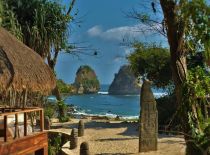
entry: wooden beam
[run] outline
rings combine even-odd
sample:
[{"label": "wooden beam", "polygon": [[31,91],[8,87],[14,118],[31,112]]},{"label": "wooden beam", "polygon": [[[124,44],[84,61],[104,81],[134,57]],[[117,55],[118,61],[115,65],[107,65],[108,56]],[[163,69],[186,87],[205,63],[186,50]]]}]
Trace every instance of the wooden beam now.
[{"label": "wooden beam", "polygon": [[27,89],[24,89],[23,94],[23,108],[26,108],[27,99],[27,95],[28,93]]},{"label": "wooden beam", "polygon": [[[28,112],[26,113],[33,112],[43,110],[42,108],[28,108],[23,110],[21,109],[16,109],[21,111],[11,112],[7,112],[0,114],[0,116],[13,115],[20,113],[23,113]],[[12,108],[7,108],[10,109],[14,109]],[[5,109],[7,109],[6,107]]]},{"label": "wooden beam", "polygon": [[15,132],[14,139],[15,139],[19,137],[18,132],[18,114],[15,114]]},{"label": "wooden beam", "polygon": [[4,142],[7,142],[7,116],[4,116]]},{"label": "wooden beam", "polygon": [[44,131],[44,115],[43,110],[40,110],[40,130],[43,131]]},{"label": "wooden beam", "polygon": [[27,112],[24,112],[24,136],[27,136]]}]

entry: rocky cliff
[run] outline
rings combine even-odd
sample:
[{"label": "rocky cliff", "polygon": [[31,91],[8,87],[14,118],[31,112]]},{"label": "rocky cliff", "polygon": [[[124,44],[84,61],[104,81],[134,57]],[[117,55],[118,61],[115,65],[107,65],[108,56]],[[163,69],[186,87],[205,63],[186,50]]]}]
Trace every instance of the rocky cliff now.
[{"label": "rocky cliff", "polygon": [[86,65],[84,66],[80,66],[80,67],[77,71],[75,80],[74,85],[76,89],[78,94],[83,94],[96,93],[98,92],[100,88],[100,84],[94,71],[92,68]]},{"label": "rocky cliff", "polygon": [[117,74],[115,74],[115,77],[112,83],[109,88],[109,94],[116,95],[125,95],[140,94],[140,86],[139,86],[136,78],[128,66],[124,65],[126,66],[122,66]]}]

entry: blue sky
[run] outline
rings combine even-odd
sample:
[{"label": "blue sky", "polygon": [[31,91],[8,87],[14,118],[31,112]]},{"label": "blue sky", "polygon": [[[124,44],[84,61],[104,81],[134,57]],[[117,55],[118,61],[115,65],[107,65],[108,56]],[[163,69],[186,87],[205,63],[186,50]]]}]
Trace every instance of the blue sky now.
[{"label": "blue sky", "polygon": [[[74,8],[75,12],[78,8],[79,12],[76,20],[82,20],[82,23],[80,23],[81,27],[79,27],[75,24],[71,25],[71,31],[70,40],[71,42],[82,43],[81,46],[85,45],[89,45],[99,51],[98,56],[94,57],[95,56],[80,55],[80,57],[70,55],[66,54],[60,54],[58,60],[56,67],[56,71],[58,78],[62,79],[68,83],[73,83],[75,76],[76,72],[80,65],[88,65],[94,69],[99,80],[101,84],[110,84],[114,78],[114,74],[117,73],[120,67],[121,66],[127,63],[126,58],[125,58],[132,50],[131,48],[119,45],[122,43],[123,38],[134,38],[140,40],[144,42],[155,42],[153,41],[162,42],[165,46],[166,42],[160,35],[155,35],[150,32],[143,33],[138,31],[145,28],[142,24],[132,19],[127,18],[124,12],[128,12],[135,8],[143,7],[143,11],[152,11],[149,6],[148,8],[139,3],[139,0],[77,0]],[[70,2],[69,0],[65,0],[64,4],[68,6]]]}]

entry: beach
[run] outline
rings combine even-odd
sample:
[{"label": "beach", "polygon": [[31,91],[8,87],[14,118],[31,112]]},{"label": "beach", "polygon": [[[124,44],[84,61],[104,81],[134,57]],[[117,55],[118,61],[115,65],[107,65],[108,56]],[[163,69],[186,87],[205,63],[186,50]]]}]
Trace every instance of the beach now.
[{"label": "beach", "polygon": [[[132,154],[136,155],[140,154],[145,155],[185,155],[185,142],[183,136],[173,135],[166,135],[162,134],[158,136],[158,150],[144,153],[138,153],[138,145],[139,141],[138,136],[138,122],[125,122],[119,121],[97,120],[85,119],[85,136],[79,137],[78,142],[78,148],[71,150],[69,150],[69,143],[65,144],[63,151],[70,155],[79,155],[79,147],[81,143],[85,141],[88,142],[90,151],[92,155],[127,155]],[[70,134],[72,129],[77,127],[79,119],[73,119],[69,122],[65,123],[53,123],[53,126],[58,129],[52,129],[52,131],[57,131],[66,133]]]}]

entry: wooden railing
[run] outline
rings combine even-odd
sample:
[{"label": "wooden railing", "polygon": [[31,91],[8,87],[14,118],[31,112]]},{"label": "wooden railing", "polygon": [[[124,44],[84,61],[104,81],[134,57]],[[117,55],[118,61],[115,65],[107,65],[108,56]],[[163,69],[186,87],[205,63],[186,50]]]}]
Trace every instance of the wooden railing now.
[{"label": "wooden railing", "polygon": [[4,134],[4,142],[7,142],[8,140],[8,136],[7,138],[8,132],[7,134],[8,130],[7,131],[8,127],[8,116],[11,115],[15,115],[15,124],[14,122],[15,128],[15,137],[17,137],[16,132],[17,134],[19,122],[18,121],[18,115],[20,114],[24,114],[24,123],[23,121],[24,129],[24,136],[26,136],[28,135],[27,130],[28,120],[27,116],[28,118],[28,113],[37,112],[39,112],[40,122],[40,131],[42,132],[44,129],[44,116],[43,109],[41,108],[27,108],[23,109],[17,108],[0,108],[0,116],[3,116],[3,121],[4,125],[2,126],[4,126],[3,130]]}]

